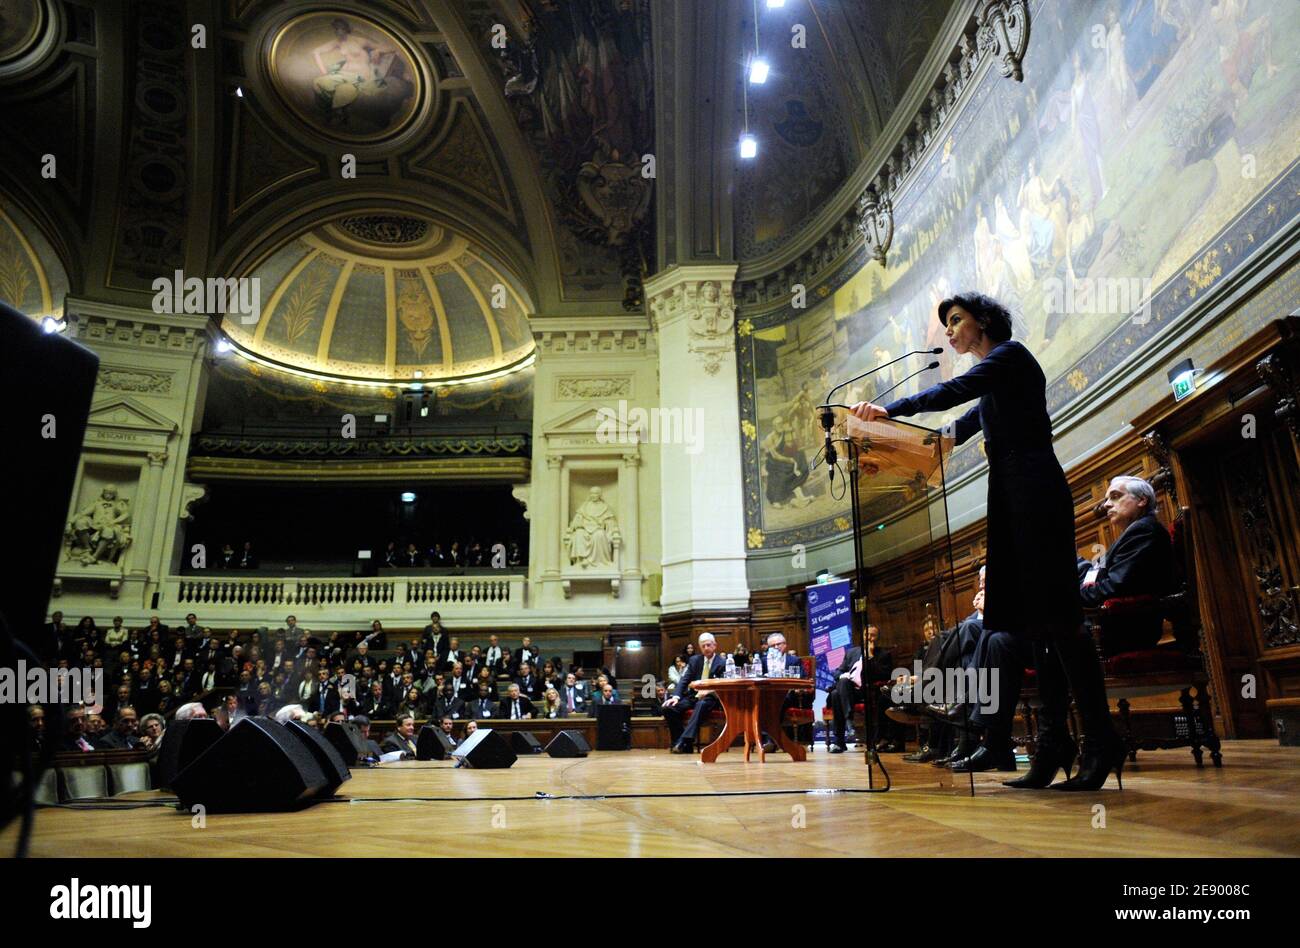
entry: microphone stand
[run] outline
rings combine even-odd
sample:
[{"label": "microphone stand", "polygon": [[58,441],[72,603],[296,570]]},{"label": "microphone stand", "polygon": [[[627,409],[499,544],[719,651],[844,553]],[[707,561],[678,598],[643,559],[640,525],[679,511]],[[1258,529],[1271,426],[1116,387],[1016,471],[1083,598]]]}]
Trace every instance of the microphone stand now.
[{"label": "microphone stand", "polygon": [[[853,535],[854,566],[854,612],[859,615],[862,628],[862,667],[864,678],[864,728],[867,732],[867,745],[864,761],[867,767],[868,791],[874,791],[872,762],[879,766],[886,779],[885,792],[891,785],[887,770],[877,754],[873,743],[878,729],[877,697],[871,684],[866,681],[867,668],[866,617],[866,575],[860,535]],[[854,527],[861,527],[861,499],[859,490],[858,461],[859,447],[853,438],[845,438],[849,468],[851,514]],[[849,406],[830,404],[830,397],[840,388],[857,379],[851,379],[832,388],[823,407],[822,424],[827,433],[826,450],[828,465],[834,470],[835,454],[830,432],[833,422],[832,408]],[[940,366],[935,360],[923,368],[909,374],[876,397],[889,393],[916,376]],[[915,354],[937,354],[943,350],[922,350],[906,354],[894,362]],[[863,374],[859,379],[888,366],[892,361]]]}]

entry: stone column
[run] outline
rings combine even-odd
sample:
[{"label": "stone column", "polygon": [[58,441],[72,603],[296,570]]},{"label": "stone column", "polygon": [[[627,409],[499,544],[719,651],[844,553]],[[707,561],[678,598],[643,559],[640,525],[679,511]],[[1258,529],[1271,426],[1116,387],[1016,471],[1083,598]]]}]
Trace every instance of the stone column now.
[{"label": "stone column", "polygon": [[737,268],[733,263],[672,267],[646,282],[646,294],[657,333],[661,384],[658,431],[647,431],[646,438],[660,442],[662,463],[663,589],[660,601],[663,613],[740,611],[748,609],[734,315],[733,283]]}]

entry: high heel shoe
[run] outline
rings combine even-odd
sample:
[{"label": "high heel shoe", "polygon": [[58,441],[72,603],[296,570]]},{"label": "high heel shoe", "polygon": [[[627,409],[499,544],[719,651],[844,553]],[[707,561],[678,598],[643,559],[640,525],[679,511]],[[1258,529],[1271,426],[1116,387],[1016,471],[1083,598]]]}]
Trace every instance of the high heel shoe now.
[{"label": "high heel shoe", "polygon": [[1078,753],[1078,748],[1073,740],[1067,739],[1058,743],[1040,744],[1033,758],[1029,772],[1022,777],[1003,782],[1004,786],[1019,789],[1044,789],[1049,787],[1055,778],[1058,769],[1063,769],[1068,783],[1071,769]]},{"label": "high heel shoe", "polygon": [[1122,792],[1122,770],[1127,758],[1127,749],[1123,741],[1116,739],[1102,743],[1092,743],[1085,737],[1083,750],[1078,773],[1073,777],[1061,783],[1053,785],[1052,789],[1068,791],[1094,791],[1100,789],[1112,770],[1116,775],[1118,787]]}]

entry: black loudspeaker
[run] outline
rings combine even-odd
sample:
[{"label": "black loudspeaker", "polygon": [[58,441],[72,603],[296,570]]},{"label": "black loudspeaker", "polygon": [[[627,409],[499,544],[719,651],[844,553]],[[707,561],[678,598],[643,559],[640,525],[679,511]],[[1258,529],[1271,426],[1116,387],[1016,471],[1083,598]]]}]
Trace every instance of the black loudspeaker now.
[{"label": "black loudspeaker", "polygon": [[345,765],[351,767],[371,754],[358,726],[350,722],[331,722],[326,725],[324,736],[339,753]]},{"label": "black loudspeaker", "polygon": [[316,758],[300,739],[293,737],[284,726],[267,717],[247,717],[240,720],[211,747],[174,778],[172,786],[184,810],[201,803],[208,812],[250,812],[294,809],[312,802],[326,791],[328,780]]},{"label": "black loudspeaker", "polygon": [[292,719],[285,725],[289,733],[300,741],[316,760],[327,780],[327,787],[325,795],[333,795],[341,784],[350,778],[350,772],[340,753],[316,728]]},{"label": "black loudspeaker", "polygon": [[223,732],[217,721],[207,718],[197,718],[175,721],[164,731],[157,766],[156,785],[161,788],[170,788],[175,777],[222,737]]},{"label": "black loudspeaker", "polygon": [[500,733],[489,728],[479,728],[452,751],[452,756],[459,761],[461,765],[478,769],[509,768],[517,761],[517,755],[511,748],[509,743]]},{"label": "black loudspeaker", "polygon": [[456,746],[449,735],[445,734],[440,727],[432,725],[424,725],[421,729],[416,742],[417,750],[416,759],[424,761],[431,760],[444,760],[451,757]]},{"label": "black loudspeaker", "polygon": [[570,758],[585,757],[590,751],[590,747],[580,731],[573,730],[563,730],[558,733],[545,748],[547,754],[554,758]]},{"label": "black loudspeaker", "polygon": [[628,750],[631,746],[631,706],[626,704],[596,706],[597,732],[597,750]]},{"label": "black loudspeaker", "polygon": [[532,754],[539,754],[543,752],[543,746],[531,732],[519,731],[514,731],[511,736],[511,744],[514,751],[519,755]]}]

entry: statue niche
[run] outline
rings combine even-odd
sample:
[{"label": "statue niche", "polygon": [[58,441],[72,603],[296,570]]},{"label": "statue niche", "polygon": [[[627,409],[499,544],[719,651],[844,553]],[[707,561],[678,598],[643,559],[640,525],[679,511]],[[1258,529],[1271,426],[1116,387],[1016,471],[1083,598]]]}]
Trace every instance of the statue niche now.
[{"label": "statue niche", "polygon": [[611,570],[616,567],[615,556],[621,545],[622,540],[617,519],[612,508],[603,498],[601,488],[593,486],[590,490],[588,499],[579,507],[565,531],[562,540],[569,565],[586,570]]},{"label": "statue niche", "polygon": [[106,485],[98,498],[73,518],[65,533],[68,560],[78,560],[86,566],[102,563],[116,564],[131,540],[130,527],[131,519],[129,499],[119,498],[116,485]]}]

